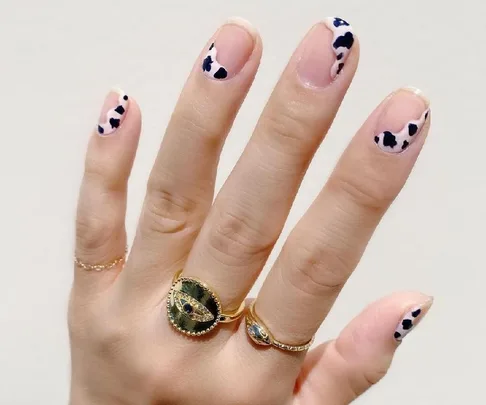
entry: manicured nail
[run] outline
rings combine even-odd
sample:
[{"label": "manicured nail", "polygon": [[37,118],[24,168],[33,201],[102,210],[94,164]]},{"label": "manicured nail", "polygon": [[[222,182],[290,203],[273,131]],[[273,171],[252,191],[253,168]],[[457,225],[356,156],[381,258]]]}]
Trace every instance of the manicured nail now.
[{"label": "manicured nail", "polygon": [[210,46],[202,62],[202,69],[205,75],[213,79],[219,80],[230,79],[239,73],[250,57],[254,48],[256,32],[248,22],[239,18],[233,18],[220,28]]},{"label": "manicured nail", "polygon": [[323,22],[314,26],[304,40],[302,45],[304,49],[298,64],[297,69],[298,75],[305,84],[312,87],[323,88],[331,84],[342,71],[351,49],[354,43],[354,35],[351,27],[345,20],[335,17],[329,17]]},{"label": "manicured nail", "polygon": [[354,36],[352,28],[348,22],[340,18],[334,17],[330,17],[325,20],[326,26],[332,31],[333,35],[332,48],[335,54],[336,58],[332,66],[330,75],[333,80],[339,75],[344,67],[345,62],[354,43]]},{"label": "manicured nail", "polygon": [[397,342],[401,342],[404,337],[414,329],[427,313],[431,306],[433,302],[433,298],[431,296],[428,300],[418,306],[413,308],[406,313],[398,325],[394,333],[394,338]]},{"label": "manicured nail", "polygon": [[423,127],[430,115],[429,101],[420,90],[411,87],[407,87],[399,90],[390,96],[380,117],[374,141],[383,151],[390,153],[400,153],[406,150],[421,134]]},{"label": "manicured nail", "polygon": [[115,89],[110,92],[106,98],[102,109],[97,129],[100,136],[106,136],[115,132],[122,123],[128,107],[128,97],[121,89]]}]

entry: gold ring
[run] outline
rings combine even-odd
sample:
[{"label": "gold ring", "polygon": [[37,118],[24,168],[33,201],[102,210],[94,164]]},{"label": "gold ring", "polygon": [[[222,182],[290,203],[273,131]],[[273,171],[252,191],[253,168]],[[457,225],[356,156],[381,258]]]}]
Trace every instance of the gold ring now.
[{"label": "gold ring", "polygon": [[262,321],[256,314],[254,309],[255,301],[249,306],[249,310],[246,316],[246,329],[248,334],[252,341],[258,345],[267,346],[271,345],[285,351],[300,352],[308,350],[314,341],[314,337],[304,344],[296,345],[287,344],[276,340]]},{"label": "gold ring", "polygon": [[113,268],[119,264],[125,262],[128,251],[128,247],[126,245],[124,255],[115,259],[110,262],[102,264],[89,264],[82,261],[76,256],[74,258],[74,264],[79,267],[85,270],[90,271],[95,271],[100,272],[98,271],[108,270]]},{"label": "gold ring", "polygon": [[236,321],[241,317],[245,309],[245,302],[242,302],[240,306],[237,310],[227,313],[223,313],[219,297],[212,291],[208,285],[195,278],[181,276],[182,270],[175,274],[173,283],[169,292],[167,299],[167,310],[168,318],[173,327],[180,332],[186,335],[193,336],[201,336],[211,331],[220,323],[227,323]]}]

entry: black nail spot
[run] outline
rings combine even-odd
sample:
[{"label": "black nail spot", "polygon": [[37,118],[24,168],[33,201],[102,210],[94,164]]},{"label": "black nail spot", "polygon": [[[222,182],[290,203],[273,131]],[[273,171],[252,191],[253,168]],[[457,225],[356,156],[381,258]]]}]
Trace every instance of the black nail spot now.
[{"label": "black nail spot", "polygon": [[128,100],[128,96],[126,95],[124,95],[123,98],[126,102]]},{"label": "black nail spot", "polygon": [[414,318],[418,317],[421,313],[421,309],[417,309],[417,310],[411,313]]},{"label": "black nail spot", "polygon": [[348,23],[344,20],[340,18],[336,17],[333,22],[333,24],[336,28],[340,26],[349,26],[349,23]]},{"label": "black nail spot", "polygon": [[98,126],[98,131],[101,135],[102,134],[104,133],[104,129],[99,125]]},{"label": "black nail spot", "polygon": [[209,49],[210,50],[212,50],[214,47],[214,43],[212,43]]},{"label": "black nail spot", "polygon": [[418,126],[414,124],[410,123],[408,126],[409,135],[412,136],[416,134],[418,130]]},{"label": "black nail spot", "polygon": [[109,122],[112,128],[118,128],[120,124],[120,119],[110,118]]},{"label": "black nail spot", "polygon": [[386,146],[393,148],[397,145],[396,137],[391,132],[387,131],[386,131],[382,134],[384,135],[383,140],[383,145]]},{"label": "black nail spot", "polygon": [[409,142],[405,140],[402,145],[402,150],[404,150],[409,146]]},{"label": "black nail spot", "polygon": [[379,138],[380,137],[376,136],[374,138],[375,143],[379,144],[377,143],[379,143]]},{"label": "black nail spot", "polygon": [[402,336],[401,335],[399,332],[395,332],[394,334],[394,338],[397,339],[398,339]]},{"label": "black nail spot", "polygon": [[215,74],[214,73],[214,78],[218,79],[222,79],[226,78],[228,74],[226,70],[222,67],[221,66]]},{"label": "black nail spot", "polygon": [[424,119],[427,120],[428,116],[429,116],[429,112],[428,111],[425,115]]},{"label": "black nail spot", "polygon": [[341,72],[344,66],[344,63],[340,63],[338,66],[338,69],[336,75],[339,75]]},{"label": "black nail spot", "polygon": [[344,55],[345,54],[341,53],[337,55],[337,59],[338,61],[342,59]]},{"label": "black nail spot", "polygon": [[344,47],[349,49],[353,46],[354,40],[354,36],[351,32],[347,32],[343,35],[338,37],[334,43],[333,46],[335,48]]},{"label": "black nail spot", "polygon": [[205,71],[209,72],[211,70],[211,66],[213,62],[211,56],[207,56],[204,60],[202,66],[203,71]]},{"label": "black nail spot", "polygon": [[402,326],[404,330],[408,330],[412,328],[413,326],[412,320],[410,319],[404,319],[402,322]]},{"label": "black nail spot", "polygon": [[123,106],[120,105],[116,107],[114,111],[121,115],[123,115],[125,112],[125,108],[124,110]]}]

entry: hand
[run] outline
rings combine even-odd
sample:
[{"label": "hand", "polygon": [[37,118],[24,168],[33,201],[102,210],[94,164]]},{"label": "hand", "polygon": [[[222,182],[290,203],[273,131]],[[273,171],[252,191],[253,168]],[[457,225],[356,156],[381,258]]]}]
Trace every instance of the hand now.
[{"label": "hand", "polygon": [[[126,244],[125,221],[127,185],[141,130],[141,114],[136,101],[121,91],[109,93],[101,114],[100,124],[90,139],[78,209],[75,278],[70,301],[69,319],[72,353],[72,380],[71,401],[72,405],[168,404],[191,405],[269,404],[329,405],[348,404],[384,376],[399,342],[422,319],[433,301],[422,293],[399,293],[374,303],[346,327],[336,339],[320,345],[308,353],[287,351],[277,347],[256,345],[248,336],[244,318],[228,323],[217,323],[219,314],[236,312],[264,266],[281,231],[307,167],[333,121],[358,65],[359,47],[351,27],[343,20],[331,18],[314,26],[292,56],[262,114],[253,135],[230,177],[213,203],[214,186],[218,160],[226,136],[257,71],[262,51],[261,38],[245,21],[232,20],[219,29],[198,58],[178,102],[151,174],[136,236],[125,266],[121,261]],[[418,91],[403,88],[391,94],[371,114],[350,143],[321,193],[290,235],[256,299],[254,310],[260,325],[272,334],[270,340],[298,346],[310,341],[329,312],[342,287],[355,268],[380,219],[403,186],[426,139],[430,123],[429,103]],[[187,337],[169,323],[166,305],[170,289],[169,307],[175,325],[187,332],[213,330],[203,336]],[[175,274],[183,268],[183,277],[202,279],[210,291],[190,279],[171,288]],[[106,264],[103,271],[89,271],[94,264]],[[210,292],[218,295],[222,309],[218,309]]]}]

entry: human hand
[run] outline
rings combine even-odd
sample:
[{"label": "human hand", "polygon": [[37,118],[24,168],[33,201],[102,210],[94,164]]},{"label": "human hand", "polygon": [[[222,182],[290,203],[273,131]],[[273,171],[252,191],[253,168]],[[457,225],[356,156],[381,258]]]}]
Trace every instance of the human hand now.
[{"label": "human hand", "polygon": [[[101,271],[89,271],[77,263],[69,310],[72,362],[71,405],[167,404],[190,405],[268,404],[333,405],[349,403],[385,375],[399,342],[425,314],[433,301],[427,296],[415,292],[394,294],[373,304],[347,326],[338,337],[309,351],[286,351],[274,346],[257,346],[249,337],[244,319],[218,324],[221,314],[236,311],[258,277],[279,236],[308,165],[332,123],[358,65],[359,46],[350,26],[341,19],[330,19],[313,27],[294,53],[261,116],[250,142],[213,204],[213,193],[218,160],[225,138],[257,71],[262,51],[260,36],[244,21],[232,20],[219,29],[198,58],[170,121],[150,178],[136,236],[125,266],[120,262]],[[424,143],[430,124],[428,102],[415,90],[401,89],[388,96],[367,119],[344,153],[325,187],[290,235],[256,299],[255,312],[272,335],[270,340],[298,346],[310,341],[329,312],[341,288],[352,273],[382,216],[403,186]],[[137,102],[120,91],[108,94],[97,131],[90,138],[78,209],[76,255],[83,264],[104,264],[122,256],[126,245],[125,220],[127,185],[141,130],[141,114]],[[202,279],[211,289],[207,290],[188,278],[206,297],[180,295],[181,281],[171,290],[174,275],[183,268],[183,277]],[[168,306],[175,325],[187,332],[214,329],[201,336],[189,337],[176,330],[167,318],[167,294],[173,294]],[[209,321],[198,322],[194,313],[206,315],[213,291],[218,295],[222,308],[209,307]]]}]

